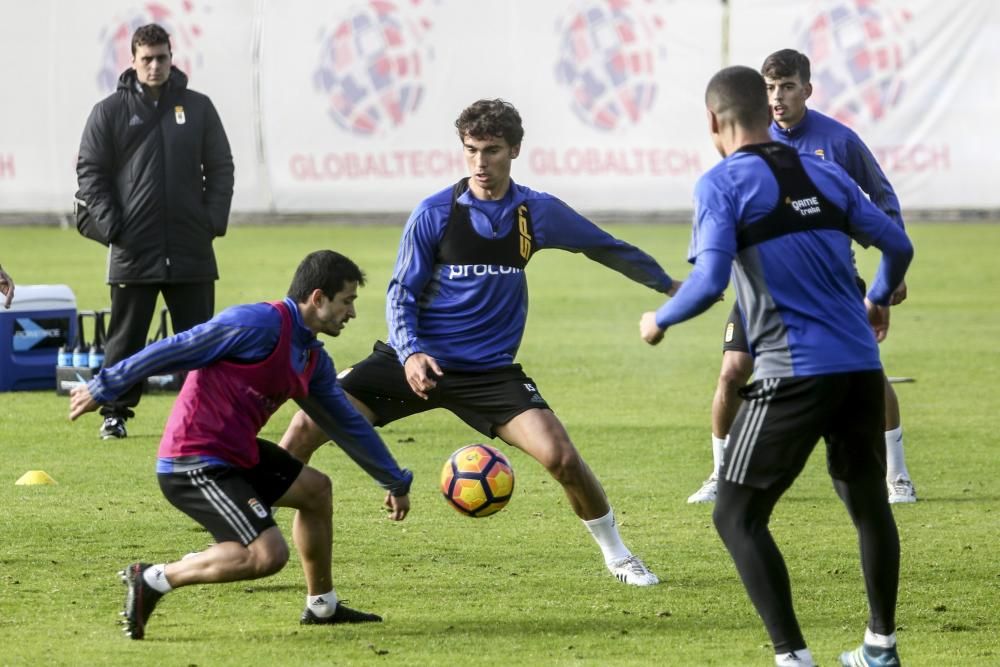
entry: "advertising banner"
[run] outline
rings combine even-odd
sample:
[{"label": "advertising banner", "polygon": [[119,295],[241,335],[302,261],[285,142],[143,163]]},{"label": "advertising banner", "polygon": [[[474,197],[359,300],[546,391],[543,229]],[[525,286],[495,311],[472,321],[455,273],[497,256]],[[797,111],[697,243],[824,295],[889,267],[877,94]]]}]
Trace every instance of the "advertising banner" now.
[{"label": "advertising banner", "polygon": [[190,87],[211,97],[227,131],[237,169],[233,212],[261,213],[409,211],[424,197],[460,179],[467,171],[454,123],[461,110],[479,98],[504,98],[519,108],[526,134],[512,173],[516,182],[554,194],[579,210],[638,212],[690,209],[694,181],[718,160],[707,135],[703,95],[708,78],[726,63],[759,67],[766,55],[781,48],[796,48],[811,57],[814,92],[808,105],[851,126],[871,148],[897,190],[904,209],[1000,208],[990,147],[1000,142],[1000,93],[994,70],[1000,59],[1000,3],[991,1],[873,0],[535,0],[102,0],[91,2],[0,0],[0,68],[7,93],[0,108],[0,212],[69,212],[76,187],[75,161],[84,124],[94,104],[114,91],[120,73],[130,66],[131,33],[144,23],[159,22],[172,36],[174,64],[188,74]]},{"label": "advertising banner", "polygon": [[519,108],[526,132],[520,157],[514,163],[513,178],[535,189],[551,191],[578,208],[619,210],[688,208],[694,180],[714,159],[706,133],[702,97],[704,84],[721,63],[721,5],[696,1],[560,0],[497,3],[489,0],[421,0],[405,1],[265,3],[261,47],[262,117],[270,182],[278,210],[368,210],[407,209],[465,174],[461,145],[453,124],[462,109],[479,98],[503,98]]},{"label": "advertising banner", "polygon": [[160,23],[171,36],[174,65],[189,75],[188,87],[209,96],[219,112],[233,150],[237,182],[233,209],[265,209],[270,203],[259,180],[253,58],[253,14],[241,0],[165,0],[145,2],[130,0],[102,0],[98,2],[23,2],[16,0],[0,0],[0,64],[7,93],[0,108],[0,210],[70,211],[76,186],[76,158],[85,122],[95,104],[115,91],[120,74],[131,66],[131,37],[136,28],[149,23]]},{"label": "advertising banner", "polygon": [[731,0],[731,62],[759,68],[768,54],[782,48],[794,48],[810,57],[814,91],[807,105],[839,120],[856,131],[873,152],[895,188],[904,210],[911,208],[997,208],[1000,198],[992,147],[999,140],[996,118],[1000,110],[1000,91],[995,70],[1000,58],[1000,3],[989,0],[938,2],[931,0],[812,0],[804,3],[773,0]]}]

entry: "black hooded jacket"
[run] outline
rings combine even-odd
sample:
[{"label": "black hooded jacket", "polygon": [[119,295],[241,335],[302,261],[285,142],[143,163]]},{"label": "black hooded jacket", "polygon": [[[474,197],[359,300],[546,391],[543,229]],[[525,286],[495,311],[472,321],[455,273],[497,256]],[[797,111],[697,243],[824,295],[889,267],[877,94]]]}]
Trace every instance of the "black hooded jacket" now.
[{"label": "black hooded jacket", "polygon": [[[187,76],[174,66],[159,98],[160,110],[138,85],[134,69],[128,69],[120,76],[117,90],[94,107],[83,132],[77,165],[79,196],[85,201],[96,223],[109,237],[108,283],[130,284],[202,282],[219,278],[212,241],[226,232],[234,184],[234,167],[229,143],[218,114],[208,96],[187,89]],[[125,165],[119,165],[120,157],[144,130],[143,124],[155,121],[159,113],[157,126],[146,134]]]}]

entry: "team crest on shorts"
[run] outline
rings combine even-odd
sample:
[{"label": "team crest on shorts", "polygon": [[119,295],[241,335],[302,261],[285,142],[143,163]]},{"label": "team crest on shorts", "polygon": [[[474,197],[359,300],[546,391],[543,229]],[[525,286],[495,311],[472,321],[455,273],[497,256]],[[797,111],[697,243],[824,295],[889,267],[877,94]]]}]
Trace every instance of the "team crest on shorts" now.
[{"label": "team crest on shorts", "polygon": [[734,331],[735,325],[730,321],[727,325],[725,333],[725,342],[728,343],[732,342],[734,337]]},{"label": "team crest on shorts", "polygon": [[248,504],[251,509],[258,517],[263,519],[268,517],[268,513],[267,509],[255,498],[251,498],[248,500]]}]

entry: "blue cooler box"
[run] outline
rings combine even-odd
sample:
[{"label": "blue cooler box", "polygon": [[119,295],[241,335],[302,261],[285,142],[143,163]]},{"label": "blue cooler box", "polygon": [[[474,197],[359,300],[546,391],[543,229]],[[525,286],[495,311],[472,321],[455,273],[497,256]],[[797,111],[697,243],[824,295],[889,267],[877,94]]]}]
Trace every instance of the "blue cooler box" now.
[{"label": "blue cooler box", "polygon": [[72,291],[67,285],[16,285],[14,299],[10,309],[6,311],[0,303],[0,391],[10,391],[36,389],[51,389],[55,387],[57,352],[60,347],[72,345],[76,337],[76,301]]}]

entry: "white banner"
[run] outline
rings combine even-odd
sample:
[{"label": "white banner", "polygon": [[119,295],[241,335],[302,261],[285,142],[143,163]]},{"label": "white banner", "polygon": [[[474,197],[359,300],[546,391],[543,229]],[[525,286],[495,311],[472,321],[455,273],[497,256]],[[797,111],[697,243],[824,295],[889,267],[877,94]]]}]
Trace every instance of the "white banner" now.
[{"label": "white banner", "polygon": [[688,208],[692,184],[713,159],[704,126],[701,88],[721,62],[721,5],[699,1],[558,0],[497,3],[491,0],[320,2],[266,3],[261,67],[264,132],[271,183],[278,210],[366,210],[411,209],[424,197],[465,175],[455,121],[461,110],[479,98],[504,98],[520,109],[526,133],[512,176],[532,188],[551,191],[584,210]]},{"label": "white banner", "polygon": [[[75,183],[75,158],[80,136],[69,153],[59,154],[54,137],[67,125],[76,125],[81,132],[86,114],[80,103],[59,110],[52,105],[54,89],[58,86],[72,86],[79,83],[71,80],[79,40],[58,60],[48,33],[52,11],[51,2],[22,3],[5,0],[0,3],[0,76],[5,91],[0,106],[0,210],[41,210],[70,207]],[[69,191],[62,202],[56,202],[59,178]],[[68,79],[56,74],[56,65],[64,65]]]},{"label": "white banner", "polygon": [[995,63],[1000,62],[1000,2],[913,0],[730,0],[727,31],[721,0],[250,0],[0,0],[0,74],[8,92],[0,106],[0,211],[68,211],[75,186],[75,160],[85,119],[94,104],[113,90],[119,73],[130,65],[130,36],[138,25],[158,21],[172,34],[175,64],[189,75],[190,87],[208,95],[219,110],[237,162],[234,212],[407,211],[424,197],[465,175],[460,145],[452,124],[461,110],[477,98],[503,97],[519,107],[527,133],[512,176],[530,187],[555,193],[580,210],[648,211],[689,208],[693,183],[717,159],[704,128],[703,90],[709,78],[722,64],[726,41],[731,62],[759,67],[767,53],[786,47],[801,49],[813,59],[813,106],[853,126],[875,152],[907,208],[1000,208],[990,147],[1000,144]]},{"label": "white banner", "polygon": [[1000,99],[996,68],[1000,60],[1000,3],[990,0],[813,0],[805,3],[770,0],[731,0],[731,62],[759,68],[769,53],[786,47],[804,52],[811,60],[813,92],[807,106],[837,118],[856,131],[872,150],[898,193],[903,209],[928,208],[997,208],[1000,203],[994,148],[1000,138],[997,121]]},{"label": "white banner", "polygon": [[8,91],[0,108],[0,211],[46,210],[65,211],[71,208],[76,185],[75,162],[84,125],[93,106],[116,89],[118,76],[131,65],[131,37],[137,27],[153,22],[161,24],[171,36],[175,64],[189,76],[189,87],[209,96],[218,110],[233,150],[237,182],[234,209],[264,209],[270,204],[258,168],[252,47],[253,15],[243,0],[165,0],[145,2],[130,0],[106,0],[86,2],[0,0],[0,74]]}]

